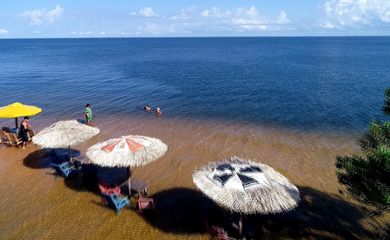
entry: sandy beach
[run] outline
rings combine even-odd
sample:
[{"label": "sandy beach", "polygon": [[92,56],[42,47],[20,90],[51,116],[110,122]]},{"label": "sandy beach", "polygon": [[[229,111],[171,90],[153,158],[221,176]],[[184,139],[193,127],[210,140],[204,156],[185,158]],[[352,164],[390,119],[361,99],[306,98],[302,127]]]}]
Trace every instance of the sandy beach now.
[{"label": "sandy beach", "polygon": [[[260,230],[263,239],[288,238],[306,239],[331,238],[373,238],[378,230],[384,229],[389,222],[389,216],[369,217],[362,206],[352,199],[338,183],[335,174],[334,160],[336,155],[360,153],[356,134],[325,133],[296,131],[270,126],[216,121],[157,118],[147,114],[132,118],[119,118],[115,116],[100,116],[94,124],[102,130],[97,137],[75,147],[81,154],[80,158],[85,158],[85,150],[92,144],[114,137],[130,134],[136,134],[161,138],[169,147],[167,154],[157,161],[141,168],[133,169],[133,176],[149,185],[149,194],[157,200],[156,212],[154,216],[143,215],[134,210],[126,209],[117,214],[102,204],[100,196],[96,193],[84,188],[73,181],[53,176],[48,164],[50,160],[45,153],[32,144],[26,150],[0,147],[0,239],[159,239],[210,239],[210,235],[202,228],[203,208],[210,202],[194,186],[191,176],[194,169],[211,161],[215,161],[234,156],[251,159],[271,166],[289,179],[301,192],[302,201],[297,209],[288,214],[273,216],[252,216],[246,221]],[[37,131],[59,119],[39,118],[39,122],[32,119]]]}]

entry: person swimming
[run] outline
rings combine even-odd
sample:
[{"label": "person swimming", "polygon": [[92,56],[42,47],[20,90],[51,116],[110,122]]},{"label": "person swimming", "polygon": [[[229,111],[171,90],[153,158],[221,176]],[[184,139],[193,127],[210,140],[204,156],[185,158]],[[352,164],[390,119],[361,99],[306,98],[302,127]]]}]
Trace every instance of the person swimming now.
[{"label": "person swimming", "polygon": [[155,114],[156,112],[156,116],[161,116],[162,113],[160,108],[158,107],[157,106],[156,110]]},{"label": "person swimming", "polygon": [[152,111],[153,110],[152,107],[148,104],[144,106],[144,110],[148,112]]},{"label": "person swimming", "polygon": [[144,110],[147,112],[148,112],[152,111],[152,107],[148,104],[144,106]]}]

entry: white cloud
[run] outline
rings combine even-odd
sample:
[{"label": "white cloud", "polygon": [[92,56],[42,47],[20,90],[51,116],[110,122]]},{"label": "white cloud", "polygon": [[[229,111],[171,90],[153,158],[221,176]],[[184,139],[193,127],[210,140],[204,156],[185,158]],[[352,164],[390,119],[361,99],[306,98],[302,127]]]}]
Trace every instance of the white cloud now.
[{"label": "white cloud", "polygon": [[251,19],[233,19],[233,24],[239,27],[240,28],[247,30],[265,30],[267,29],[267,25],[263,22],[259,20]]},{"label": "white cloud", "polygon": [[[217,7],[201,8],[194,6],[187,7],[179,10],[170,15],[162,15],[158,16],[153,6],[147,6],[133,11],[122,12],[122,15],[114,19],[109,19],[110,16],[106,17],[104,22],[100,25],[89,24],[75,25],[75,28],[68,31],[69,36],[89,37],[93,36],[97,37],[112,36],[168,36],[175,35],[187,36],[191,35],[195,36],[218,35],[224,36],[231,35],[261,35],[269,33],[274,33],[278,31],[290,31],[291,25],[287,12],[281,9],[272,15],[265,15],[260,9],[250,5],[246,7],[232,8],[223,8]],[[71,14],[69,13],[66,20],[71,19]]]},{"label": "white cloud", "polygon": [[320,26],[321,27],[325,29],[334,29],[338,27],[329,22],[324,22],[326,23],[321,23]]},{"label": "white cloud", "polygon": [[234,15],[231,20],[234,28],[238,29],[240,31],[262,31],[267,30],[267,26],[268,22],[264,20],[264,17],[259,15],[258,11],[257,11],[256,7],[252,6],[249,8],[239,8],[235,11]]},{"label": "white cloud", "polygon": [[175,16],[170,17],[170,20],[185,20],[191,17],[187,14],[187,13],[182,10],[178,15],[173,15]]},{"label": "white cloud", "polygon": [[38,9],[26,11],[21,15],[30,19],[30,25],[40,25],[44,23],[52,23],[56,21],[56,20],[60,18],[64,11],[64,10],[61,6],[57,5],[54,9],[46,11],[45,9]]},{"label": "white cloud", "polygon": [[200,15],[203,17],[210,17],[219,18],[228,17],[232,14],[231,13],[230,11],[225,11],[221,9],[216,7],[212,7],[211,9],[206,9],[202,11]]},{"label": "white cloud", "polygon": [[206,9],[201,12],[201,16],[206,17],[210,16],[209,15],[209,10]]},{"label": "white cloud", "polygon": [[282,10],[277,17],[276,23],[277,22],[279,24],[286,24],[290,23],[290,21],[285,11]]},{"label": "white cloud", "polygon": [[252,6],[249,8],[238,8],[236,11],[236,15],[243,16],[251,18],[259,17],[257,16],[259,15],[257,10],[256,7]]},{"label": "white cloud", "polygon": [[173,20],[186,20],[193,19],[197,14],[197,7],[195,6],[191,6],[186,8],[181,9],[179,14],[172,16],[168,19]]},{"label": "white cloud", "polygon": [[46,14],[49,20],[49,21],[53,21],[58,18],[63,14],[64,10],[61,6],[57,5],[56,4],[56,8],[47,12]]},{"label": "white cloud", "polygon": [[139,13],[141,16],[148,17],[154,17],[158,16],[153,10],[151,7],[146,7],[144,8],[140,10],[139,9]]},{"label": "white cloud", "polygon": [[77,34],[82,35],[84,36],[85,35],[92,35],[92,32],[90,31],[83,31],[85,32],[80,32]]},{"label": "white cloud", "polygon": [[0,28],[0,36],[9,34],[9,31],[5,29]]},{"label": "white cloud", "polygon": [[273,17],[263,15],[259,13],[258,9],[254,5],[249,7],[242,7],[229,11],[219,8],[215,7],[207,9],[204,9],[197,14],[203,19],[207,19],[207,22],[203,21],[202,23],[210,29],[214,27],[219,30],[230,31],[237,31],[241,32],[248,31],[273,31],[286,29],[287,28],[281,25],[287,25],[291,23],[285,11],[280,11],[278,15]]},{"label": "white cloud", "polygon": [[321,27],[329,29],[334,28],[357,27],[364,25],[371,25],[379,22],[382,23],[390,23],[390,0],[329,0],[322,5],[322,9],[326,16],[325,20],[320,25]]}]

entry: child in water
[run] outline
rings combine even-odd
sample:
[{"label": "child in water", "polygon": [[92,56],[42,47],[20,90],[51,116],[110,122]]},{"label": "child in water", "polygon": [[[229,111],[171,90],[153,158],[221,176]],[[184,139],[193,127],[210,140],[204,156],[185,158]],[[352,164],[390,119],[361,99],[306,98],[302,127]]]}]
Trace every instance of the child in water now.
[{"label": "child in water", "polygon": [[157,107],[156,110],[156,114],[157,118],[159,115],[160,117],[162,113],[159,107]]},{"label": "child in water", "polygon": [[85,114],[86,119],[86,123],[87,125],[91,125],[91,123],[93,119],[93,115],[92,111],[91,106],[90,104],[86,104],[84,112]]}]

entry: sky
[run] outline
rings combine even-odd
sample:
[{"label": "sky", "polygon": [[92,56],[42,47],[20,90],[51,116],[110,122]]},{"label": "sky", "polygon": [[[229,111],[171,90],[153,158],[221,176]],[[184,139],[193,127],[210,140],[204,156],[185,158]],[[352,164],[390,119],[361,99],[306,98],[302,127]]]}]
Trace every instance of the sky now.
[{"label": "sky", "polygon": [[0,0],[0,38],[63,38],[96,37],[182,37],[231,36],[365,36],[390,35],[390,0],[239,0],[164,0],[112,0],[108,1],[88,0]]}]

